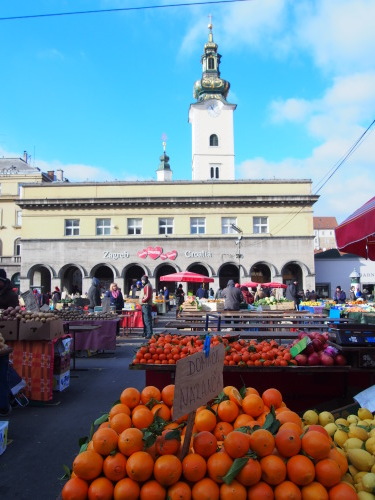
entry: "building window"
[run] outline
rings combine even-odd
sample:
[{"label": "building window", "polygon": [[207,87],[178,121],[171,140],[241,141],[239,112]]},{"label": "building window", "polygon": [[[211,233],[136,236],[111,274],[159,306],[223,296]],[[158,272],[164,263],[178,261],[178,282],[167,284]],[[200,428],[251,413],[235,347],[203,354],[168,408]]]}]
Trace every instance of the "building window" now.
[{"label": "building window", "polygon": [[210,70],[214,70],[215,68],[215,62],[213,57],[209,57],[208,60],[208,69]]},{"label": "building window", "polygon": [[111,219],[96,219],[96,235],[100,236],[101,235],[110,235],[111,233]]},{"label": "building window", "polygon": [[234,217],[222,217],[221,222],[221,226],[222,234],[236,234],[236,231],[232,228],[232,224],[235,224],[236,226],[236,218]]},{"label": "building window", "polygon": [[173,218],[160,218],[159,221],[159,234],[165,234],[165,235],[169,234],[173,234]]},{"label": "building window", "polygon": [[269,233],[268,226],[268,217],[253,217],[253,233],[256,234],[265,233]]},{"label": "building window", "polygon": [[190,221],[190,233],[193,234],[205,234],[205,219],[204,217],[201,217],[197,218],[191,218]]},{"label": "building window", "polygon": [[209,142],[210,146],[216,146],[217,148],[218,144],[218,136],[216,134],[212,134],[210,137]]},{"label": "building window", "polygon": [[22,197],[22,184],[20,183],[18,183],[18,196],[21,197]]},{"label": "building window", "polygon": [[15,241],[14,246],[14,255],[16,256],[20,256],[21,254],[21,238],[17,238]]},{"label": "building window", "polygon": [[79,228],[80,220],[78,219],[66,219],[65,222],[65,236],[76,236],[80,234],[80,226]]},{"label": "building window", "polygon": [[22,211],[18,210],[17,212],[16,210],[16,225],[17,227],[21,227],[22,225]]},{"label": "building window", "polygon": [[127,221],[128,235],[133,235],[142,234],[142,219],[140,218],[129,218]]},{"label": "building window", "polygon": [[210,164],[210,178],[213,179],[219,179],[220,175],[220,165],[214,164]]}]

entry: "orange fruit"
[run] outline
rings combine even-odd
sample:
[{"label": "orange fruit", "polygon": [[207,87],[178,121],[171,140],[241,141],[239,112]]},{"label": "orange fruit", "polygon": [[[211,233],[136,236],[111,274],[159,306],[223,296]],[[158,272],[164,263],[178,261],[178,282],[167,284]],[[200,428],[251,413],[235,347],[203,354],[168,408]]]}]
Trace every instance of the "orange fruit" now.
[{"label": "orange fruit", "polygon": [[213,431],[215,427],[217,422],[215,414],[210,410],[206,409],[204,409],[196,413],[195,420],[196,429],[199,431]]},{"label": "orange fruit", "polygon": [[236,429],[240,427],[248,426],[252,426],[257,424],[253,417],[245,413],[241,413],[243,414],[239,414],[239,415],[233,423],[233,429]]},{"label": "orange fruit", "polygon": [[293,422],[286,422],[282,424],[281,424],[279,428],[279,431],[286,429],[292,429],[296,431],[300,436],[302,433],[302,428],[300,425]]},{"label": "orange fruit", "polygon": [[141,430],[136,428],[130,428],[126,429],[119,435],[118,442],[118,447],[121,453],[122,453],[126,456],[130,456],[132,454],[137,451],[142,451],[144,445],[143,438],[143,434]]},{"label": "orange fruit", "polygon": [[262,399],[265,405],[270,408],[272,406],[276,409],[280,407],[282,403],[282,396],[281,392],[277,389],[273,388],[269,388],[262,393]]},{"label": "orange fruit", "polygon": [[231,458],[239,458],[243,456],[248,452],[250,445],[250,435],[239,431],[234,430],[228,434],[224,440],[223,445],[225,450]]},{"label": "orange fruit", "polygon": [[217,423],[213,431],[213,433],[217,439],[219,441],[223,441],[226,436],[229,432],[233,431],[233,426],[228,422],[222,422],[222,421]]},{"label": "orange fruit", "polygon": [[347,471],[348,469],[348,462],[345,454],[340,452],[337,448],[333,447],[332,446],[329,453],[328,458],[332,459],[336,461],[340,467],[343,476]]},{"label": "orange fruit", "polygon": [[253,417],[257,417],[263,413],[264,409],[264,404],[262,399],[259,395],[255,394],[250,394],[246,396],[245,397],[242,402],[242,408],[245,413]]},{"label": "orange fruit", "polygon": [[103,466],[103,473],[109,480],[114,481],[118,481],[126,476],[126,465],[127,459],[122,453],[118,452],[113,455],[109,455],[104,459]]},{"label": "orange fruit", "polygon": [[191,489],[187,483],[180,481],[178,481],[178,482],[168,488],[167,495],[168,500],[190,500],[191,498]]},{"label": "orange fruit", "polygon": [[301,443],[300,432],[292,428],[280,428],[275,437],[275,443],[277,450],[279,454],[285,457],[290,457],[298,454],[301,448]]},{"label": "orange fruit", "polygon": [[343,474],[339,465],[335,460],[328,458],[319,461],[315,466],[315,472],[317,481],[327,488],[329,488],[340,482]]},{"label": "orange fruit", "polygon": [[262,481],[261,481],[256,484],[248,488],[248,500],[274,500],[274,493],[272,487],[266,483]]},{"label": "orange fruit", "polygon": [[230,400],[234,402],[238,407],[241,407],[242,405],[242,401],[243,399],[240,393],[236,388],[232,386],[230,389],[228,394],[227,394]]},{"label": "orange fruit", "polygon": [[62,500],[86,500],[88,491],[88,483],[84,480],[78,477],[73,477],[65,483],[61,493]]},{"label": "orange fruit", "polygon": [[104,477],[98,477],[91,482],[89,486],[88,493],[88,500],[112,500],[113,496],[114,487],[112,482],[108,478]]},{"label": "orange fruit", "polygon": [[139,390],[135,388],[131,387],[127,387],[129,388],[124,389],[121,394],[120,397],[120,402],[125,405],[129,408],[132,409],[139,404],[141,395]]},{"label": "orange fruit", "polygon": [[132,414],[132,422],[133,426],[139,429],[141,429],[149,427],[153,421],[154,417],[153,413],[146,407],[144,407],[139,409]]},{"label": "orange fruit", "polygon": [[102,455],[108,455],[117,448],[118,438],[118,434],[114,429],[110,428],[100,428],[93,434],[92,439],[94,450]]},{"label": "orange fruit", "polygon": [[171,384],[164,387],[161,392],[161,398],[164,403],[165,404],[170,407],[172,407],[173,403],[174,396],[175,386],[174,384]]},{"label": "orange fruit", "polygon": [[117,434],[121,434],[123,431],[132,426],[132,420],[130,416],[124,413],[120,413],[113,415],[110,419],[110,426]]},{"label": "orange fruit", "polygon": [[217,446],[217,440],[215,436],[211,432],[207,431],[202,431],[194,435],[193,440],[193,446],[194,452],[199,454],[203,457],[206,458],[216,452]]},{"label": "orange fruit", "polygon": [[166,490],[158,481],[154,480],[149,480],[143,484],[140,490],[140,497],[139,495],[140,500],[165,500],[166,496]]},{"label": "orange fruit", "polygon": [[103,463],[103,458],[100,454],[95,451],[83,451],[76,456],[73,462],[73,471],[75,475],[82,479],[89,481],[94,479],[100,475],[102,471]]},{"label": "orange fruit", "polygon": [[218,485],[211,479],[206,477],[199,481],[194,484],[192,488],[192,500],[219,500],[220,490]]},{"label": "orange fruit", "polygon": [[[302,496],[302,500],[329,500],[328,492],[324,486],[318,482],[314,481],[303,487],[301,489]],[[344,500],[345,496],[339,499]]]},{"label": "orange fruit", "polygon": [[155,450],[158,455],[177,454],[180,448],[181,440],[180,432],[177,430],[164,430],[161,435],[157,437],[155,444]]},{"label": "orange fruit", "polygon": [[304,486],[314,481],[315,475],[315,470],[313,462],[307,457],[303,455],[295,455],[290,458],[287,463],[287,473],[289,480],[300,486]]},{"label": "orange fruit", "polygon": [[120,413],[124,413],[130,416],[131,415],[131,411],[129,407],[127,405],[120,403],[116,404],[110,409],[109,415],[109,419],[115,415]]},{"label": "orange fruit", "polygon": [[151,410],[151,411],[154,416],[156,415],[162,418],[168,422],[171,418],[171,412],[169,407],[163,403],[159,403],[159,404],[154,405]]},{"label": "orange fruit", "polygon": [[262,480],[268,484],[274,486],[284,481],[286,477],[286,466],[284,462],[280,457],[273,455],[268,455],[260,459],[260,463],[262,471]]},{"label": "orange fruit", "polygon": [[259,461],[251,458],[250,457],[245,465],[237,475],[235,479],[245,486],[251,486],[259,482],[262,474],[262,470]]},{"label": "orange fruit", "polygon": [[276,415],[277,421],[278,419],[282,425],[286,422],[293,422],[296,424],[301,426],[302,429],[302,420],[297,413],[290,410],[284,410],[284,411],[277,413],[276,411]]},{"label": "orange fruit", "polygon": [[245,487],[241,483],[234,479],[230,484],[223,483],[220,487],[220,500],[247,500],[247,492]]},{"label": "orange fruit", "polygon": [[149,453],[142,451],[137,451],[128,457],[126,468],[127,475],[132,479],[139,482],[147,481],[151,476],[153,472],[154,465],[154,461]]},{"label": "orange fruit", "polygon": [[218,483],[222,483],[222,477],[226,475],[233,463],[233,459],[224,451],[220,451],[215,453],[208,458],[207,463],[207,472],[209,477],[213,480]]},{"label": "orange fruit", "polygon": [[252,387],[246,387],[245,392],[244,398],[245,397],[250,394],[255,394],[259,396],[260,395],[257,389],[256,389]]},{"label": "orange fruit", "polygon": [[290,481],[284,481],[277,485],[274,490],[275,500],[301,500],[302,496],[300,489],[297,485]]},{"label": "orange fruit", "polygon": [[306,454],[314,459],[320,460],[326,458],[329,454],[331,448],[331,444],[329,438],[322,433],[318,431],[309,431],[304,434],[301,441],[301,448]]},{"label": "orange fruit", "polygon": [[163,455],[155,460],[153,473],[155,478],[161,485],[166,486],[170,486],[177,482],[180,478],[182,473],[182,466],[181,462],[177,456],[173,455]]},{"label": "orange fruit", "polygon": [[354,488],[347,483],[343,482],[341,482],[329,489],[329,500],[358,500],[358,496]]},{"label": "orange fruit", "polygon": [[114,492],[113,496],[114,500],[138,500],[140,491],[140,487],[138,483],[130,478],[127,477],[117,482],[114,488]]},{"label": "orange fruit", "polygon": [[250,436],[250,446],[252,450],[256,453],[258,457],[263,457],[271,454],[275,446],[275,441],[274,437],[270,431],[263,429],[256,429]]},{"label": "orange fruit", "polygon": [[239,405],[231,400],[223,400],[225,401],[220,402],[217,409],[217,413],[220,420],[222,421],[231,423],[232,422],[236,419],[239,414]]},{"label": "orange fruit", "polygon": [[186,455],[182,461],[182,474],[186,480],[192,482],[196,482],[200,480],[205,476],[207,469],[207,465],[205,459],[200,455],[196,453],[191,453]]},{"label": "orange fruit", "polygon": [[157,387],[153,386],[150,385],[150,386],[143,387],[145,388],[141,391],[140,399],[143,404],[147,403],[152,399],[159,401],[161,400],[161,392]]}]

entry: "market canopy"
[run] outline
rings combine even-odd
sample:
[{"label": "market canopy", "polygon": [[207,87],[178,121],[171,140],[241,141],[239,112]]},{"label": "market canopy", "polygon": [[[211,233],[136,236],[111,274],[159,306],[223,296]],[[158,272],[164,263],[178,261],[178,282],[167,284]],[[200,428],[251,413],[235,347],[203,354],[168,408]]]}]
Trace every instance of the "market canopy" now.
[{"label": "market canopy", "polygon": [[342,223],[335,228],[335,232],[337,247],[341,252],[350,253],[375,261],[375,197],[374,197],[359,208]]},{"label": "market canopy", "polygon": [[214,278],[209,277],[204,275],[187,271],[179,272],[166,275],[160,277],[160,281],[181,282],[186,282],[205,283],[214,282]]},{"label": "market canopy", "polygon": [[242,283],[241,286],[246,286],[252,288],[256,288],[259,284],[261,285],[265,285],[262,283],[260,283],[249,281],[250,282]]},{"label": "market canopy", "polygon": [[287,288],[287,285],[279,282],[269,282],[267,283],[263,283],[263,286],[271,288]]}]

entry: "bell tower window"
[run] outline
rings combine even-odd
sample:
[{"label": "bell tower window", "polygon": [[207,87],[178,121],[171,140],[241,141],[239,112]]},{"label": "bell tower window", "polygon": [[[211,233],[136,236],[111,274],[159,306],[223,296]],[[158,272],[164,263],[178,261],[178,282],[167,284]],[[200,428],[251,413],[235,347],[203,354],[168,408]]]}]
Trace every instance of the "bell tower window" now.
[{"label": "bell tower window", "polygon": [[218,136],[216,134],[212,134],[210,137],[210,142],[209,140],[210,146],[216,146],[220,145],[218,143]]},{"label": "bell tower window", "polygon": [[210,179],[219,179],[220,175],[219,174],[220,172],[219,165],[211,165],[210,168]]},{"label": "bell tower window", "polygon": [[215,61],[213,57],[209,57],[208,60],[208,69],[210,70],[214,70],[215,68]]}]

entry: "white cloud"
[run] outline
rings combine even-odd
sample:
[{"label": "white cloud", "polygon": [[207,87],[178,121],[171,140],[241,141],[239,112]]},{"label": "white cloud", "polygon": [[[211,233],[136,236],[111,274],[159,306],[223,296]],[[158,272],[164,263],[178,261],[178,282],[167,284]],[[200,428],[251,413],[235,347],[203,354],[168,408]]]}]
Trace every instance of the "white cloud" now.
[{"label": "white cloud", "polygon": [[56,49],[52,48],[48,49],[46,49],[38,52],[38,58],[42,59],[59,60],[64,60],[65,58],[64,54],[60,51]]}]

